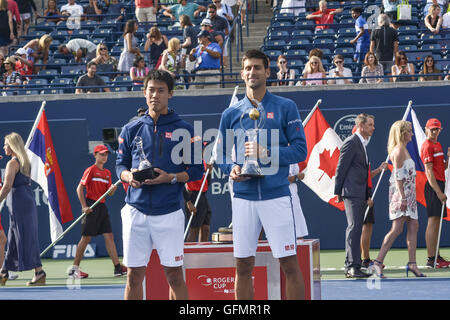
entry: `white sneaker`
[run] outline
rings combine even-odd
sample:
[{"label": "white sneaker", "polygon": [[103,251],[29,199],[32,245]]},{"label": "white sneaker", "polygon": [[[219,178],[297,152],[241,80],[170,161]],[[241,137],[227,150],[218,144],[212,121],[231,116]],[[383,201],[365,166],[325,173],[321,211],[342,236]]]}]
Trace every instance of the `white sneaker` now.
[{"label": "white sneaker", "polygon": [[14,272],[8,271],[8,279],[10,280],[14,280],[18,278],[18,275],[13,273]]}]

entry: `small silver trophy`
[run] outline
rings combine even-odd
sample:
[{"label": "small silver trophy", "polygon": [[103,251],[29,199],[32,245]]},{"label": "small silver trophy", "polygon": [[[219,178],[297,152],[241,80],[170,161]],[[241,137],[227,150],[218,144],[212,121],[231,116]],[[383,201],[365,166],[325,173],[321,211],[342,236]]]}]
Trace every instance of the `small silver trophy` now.
[{"label": "small silver trophy", "polygon": [[145,181],[147,179],[152,179],[156,178],[159,174],[158,173],[154,171],[154,168],[151,163],[147,158],[144,152],[143,144],[143,140],[141,136],[136,136],[134,140],[138,152],[139,160],[138,171],[134,172],[133,174],[133,178],[138,181],[141,182]]},{"label": "small silver trophy", "polygon": [[[247,142],[258,142],[258,135],[259,129],[263,128],[264,124],[265,116],[265,111],[261,103],[258,103],[256,107],[247,108],[242,114],[240,118],[240,122],[241,128],[245,131],[246,137]],[[260,178],[264,177],[264,176],[258,162],[258,156],[246,156],[241,172],[240,176],[254,178]],[[244,122],[249,122],[244,120],[247,116],[251,120],[253,124],[253,128],[246,128]]]}]

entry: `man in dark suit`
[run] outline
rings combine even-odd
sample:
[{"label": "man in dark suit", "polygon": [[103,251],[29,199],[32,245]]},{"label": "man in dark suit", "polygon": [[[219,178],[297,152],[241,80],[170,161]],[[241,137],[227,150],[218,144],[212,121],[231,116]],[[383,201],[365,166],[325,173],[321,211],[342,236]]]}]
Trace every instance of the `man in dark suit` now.
[{"label": "man in dark suit", "polygon": [[373,205],[370,195],[370,190],[368,185],[369,173],[369,160],[366,147],[375,129],[373,115],[361,114],[356,117],[355,124],[357,128],[356,132],[345,140],[341,148],[338,165],[336,170],[335,187],[335,193],[338,197],[339,201],[344,201],[345,208],[348,226],[346,230],[346,243],[345,248],[346,252],[345,271],[346,277],[353,278],[362,278],[370,276],[361,270],[361,253],[360,242],[365,212],[366,208]]}]

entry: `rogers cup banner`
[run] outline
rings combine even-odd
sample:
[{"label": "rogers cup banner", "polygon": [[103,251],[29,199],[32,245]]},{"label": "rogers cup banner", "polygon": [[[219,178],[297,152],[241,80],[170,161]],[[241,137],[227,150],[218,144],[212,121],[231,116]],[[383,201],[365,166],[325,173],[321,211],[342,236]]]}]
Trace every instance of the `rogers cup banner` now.
[{"label": "rogers cup banner", "polygon": [[335,178],[335,174],[339,158],[342,141],[337,134],[329,125],[318,107],[316,109],[308,122],[304,125],[304,129],[307,143],[308,155],[306,161],[300,164],[300,168],[307,166],[302,171],[305,175],[303,182],[324,201],[337,208],[342,211],[344,210],[344,202],[336,203],[337,196],[334,195]]},{"label": "rogers cup banner", "polygon": [[71,207],[63,181],[50,133],[47,119],[44,109],[29,146],[27,153],[31,163],[31,179],[39,184],[48,200],[50,227],[50,235],[53,243],[63,231],[62,224],[71,221],[73,218]]}]

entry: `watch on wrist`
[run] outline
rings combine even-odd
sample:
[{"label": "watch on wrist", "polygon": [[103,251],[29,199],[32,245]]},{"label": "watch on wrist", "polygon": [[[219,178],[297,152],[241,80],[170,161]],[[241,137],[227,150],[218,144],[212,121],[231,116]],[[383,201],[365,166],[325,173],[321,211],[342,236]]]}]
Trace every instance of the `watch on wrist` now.
[{"label": "watch on wrist", "polygon": [[176,174],[173,174],[174,177],[171,179],[170,184],[174,184],[177,183],[177,178]]}]

